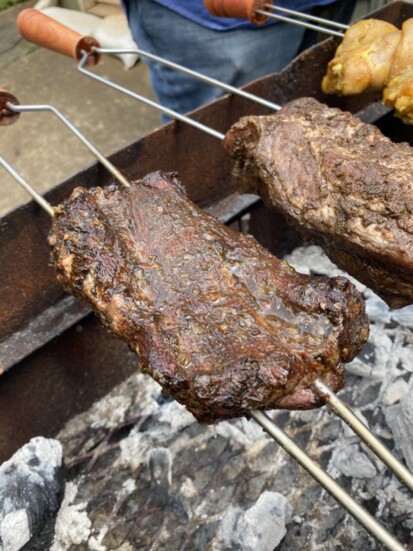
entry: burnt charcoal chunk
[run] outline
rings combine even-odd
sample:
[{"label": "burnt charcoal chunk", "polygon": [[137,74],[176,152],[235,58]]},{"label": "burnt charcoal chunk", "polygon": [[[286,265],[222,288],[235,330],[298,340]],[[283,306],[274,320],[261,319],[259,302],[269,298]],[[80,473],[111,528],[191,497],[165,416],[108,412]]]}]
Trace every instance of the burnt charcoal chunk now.
[{"label": "burnt charcoal chunk", "polygon": [[303,98],[290,102],[276,115],[244,117],[230,129],[225,138],[225,148],[237,160],[234,172],[241,190],[259,193],[267,203],[282,212],[308,236],[322,246],[331,259],[341,268],[372,289],[392,307],[397,308],[413,303],[413,149],[406,143],[394,144],[375,127],[362,122],[350,114],[324,105],[311,98]]},{"label": "burnt charcoal chunk", "polygon": [[90,304],[106,326],[126,341],[139,355],[139,367],[162,385],[163,391],[185,405],[199,421],[209,423],[236,416],[247,415],[249,410],[259,408],[307,409],[321,405],[320,398],[312,392],[312,382],[319,377],[335,390],[343,385],[343,363],[349,361],[359,352],[367,337],[368,327],[362,297],[351,283],[344,278],[299,275],[285,262],[274,257],[251,237],[236,233],[200,209],[190,201],[176,177],[162,173],[153,173],[128,188],[113,187],[88,189],[77,188],[67,202],[57,208],[49,239],[52,250],[52,260],[63,288]]},{"label": "burnt charcoal chunk", "polygon": [[53,539],[55,519],[63,496],[65,485],[65,478],[62,460],[62,447],[59,441],[42,437],[35,437],[22,447],[7,461],[0,466],[0,550],[14,550],[37,551],[48,549]]}]

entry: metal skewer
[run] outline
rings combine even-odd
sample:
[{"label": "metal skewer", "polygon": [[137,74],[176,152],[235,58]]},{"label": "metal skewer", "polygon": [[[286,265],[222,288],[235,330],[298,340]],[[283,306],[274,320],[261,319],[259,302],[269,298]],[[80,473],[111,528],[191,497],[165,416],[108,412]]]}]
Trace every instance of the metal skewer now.
[{"label": "metal skewer", "polygon": [[29,185],[17,171],[0,155],[0,163],[4,168],[17,182],[27,193],[29,193],[36,202],[52,217],[55,215],[54,210],[50,203],[46,200]]},{"label": "metal skewer", "polygon": [[95,74],[84,68],[88,61],[89,53],[84,52],[78,66],[79,71],[94,79],[143,103],[161,111],[168,116],[172,118],[188,124],[218,139],[223,139],[223,134],[214,130],[209,127],[176,112],[166,107],[161,106],[157,103],[145,97]]},{"label": "metal skewer", "polygon": [[[310,21],[324,25],[333,27],[344,30],[348,30],[349,26],[335,21],[331,21],[320,17],[290,9],[283,7],[278,6],[271,4],[266,4],[265,7],[272,10],[299,18],[306,19]],[[268,11],[264,13],[268,15]],[[328,28],[324,31],[328,32]]]},{"label": "metal skewer", "polygon": [[352,411],[345,403],[341,400],[320,380],[316,380],[314,384],[315,389],[323,399],[336,414],[343,419],[346,423],[367,445],[408,488],[413,492],[413,476],[380,441],[369,429]]},{"label": "metal skewer", "polygon": [[[344,490],[285,433],[263,412],[259,410],[253,410],[249,413],[260,426],[320,483],[343,507],[379,541],[392,551],[401,551],[405,549],[402,545]],[[54,210],[51,204],[38,194],[0,155],[0,163],[25,191],[29,193],[42,208],[53,218]],[[324,397],[325,392],[334,397],[335,402],[342,403],[323,382],[317,380],[315,385]],[[395,465],[398,461],[393,458]]]},{"label": "metal skewer", "polygon": [[[257,13],[266,17],[289,23],[322,33],[342,38],[344,35],[344,33],[333,29],[328,29],[328,28],[313,24],[307,21],[301,21],[297,19],[292,18],[262,10],[256,10],[256,14]],[[325,23],[331,23],[326,20],[319,18],[315,19],[319,19]],[[305,14],[300,14],[301,18],[305,16]]]},{"label": "metal skewer", "polygon": [[48,105],[17,105],[9,102],[5,104],[9,110],[15,113],[32,112],[38,112],[47,111],[51,112],[58,117],[60,121],[64,123],[69,129],[89,150],[114,177],[117,180],[126,187],[130,187],[130,183],[122,174],[95,146],[57,109],[55,107]]},{"label": "metal skewer", "polygon": [[[197,72],[179,64],[166,60],[166,59],[150,53],[139,48],[127,49],[110,49],[98,47],[93,47],[93,51],[99,54],[137,54],[150,60],[197,79],[203,82],[221,89],[227,92],[241,97],[254,102],[270,109],[277,110],[281,109],[281,106],[258,96],[224,83],[220,81]],[[88,57],[83,57],[78,66],[80,71],[89,75],[89,76],[94,74],[84,69],[85,64],[87,63]]]},{"label": "metal skewer", "polygon": [[[211,15],[221,17],[230,17],[249,20],[253,24],[258,25],[272,19],[290,23],[330,35],[342,37],[343,33],[334,29],[346,30],[348,26],[343,24],[305,13],[294,10],[276,6],[264,0],[237,0],[236,2],[232,0],[221,0],[217,2],[213,0],[204,0],[204,4]],[[290,14],[293,18],[285,16]]]},{"label": "metal skewer", "polygon": [[251,415],[262,428],[275,440],[324,488],[368,531],[374,536],[390,550],[405,550],[405,548],[384,528],[361,506],[338,484],[290,438],[262,411],[252,411]]}]

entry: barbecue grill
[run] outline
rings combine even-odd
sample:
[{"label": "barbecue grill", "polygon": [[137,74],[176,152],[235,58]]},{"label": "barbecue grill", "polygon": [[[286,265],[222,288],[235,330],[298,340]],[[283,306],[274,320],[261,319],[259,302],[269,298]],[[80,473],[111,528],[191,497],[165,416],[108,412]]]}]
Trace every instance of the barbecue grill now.
[{"label": "barbecue grill", "polygon": [[[0,243],[2,253],[13,243],[12,265],[3,267],[0,279],[14,288],[21,286],[27,290],[27,296],[12,307],[10,297],[5,299],[5,315],[1,322],[2,340],[0,351],[4,370],[14,369],[4,376],[4,383],[0,391],[15,401],[13,386],[17,384],[20,392],[33,383],[31,376],[35,367],[48,357],[55,344],[50,340],[59,335],[59,353],[65,354],[67,345],[72,339],[76,347],[76,357],[87,355],[87,368],[92,378],[99,378],[99,384],[92,383],[83,402],[76,404],[80,410],[126,375],[126,370],[132,366],[124,366],[122,345],[116,344],[114,363],[122,367],[118,379],[112,364],[107,364],[106,340],[101,334],[94,319],[86,321],[100,337],[79,340],[72,326],[85,317],[86,309],[63,295],[54,282],[53,274],[47,270],[47,249],[45,245],[48,222],[35,205],[29,204],[4,217],[4,221],[14,232],[4,231]],[[295,236],[282,219],[267,212],[254,196],[242,197],[235,192],[228,177],[232,165],[215,141],[186,126],[172,123],[116,154],[111,160],[130,179],[136,179],[155,169],[178,170],[189,191],[191,198],[228,223],[239,224],[244,214],[249,212],[251,232],[272,251],[279,255],[291,250],[283,235],[286,230]],[[248,92],[264,97],[275,104],[282,104],[301,95],[311,95],[325,102],[354,112],[365,121],[377,123],[386,134],[395,139],[387,129],[398,125],[397,121],[389,123],[387,112],[374,95],[352,98],[326,98],[318,89],[324,69],[338,42],[332,39],[307,51],[290,65],[283,73],[263,78],[245,87]],[[245,114],[267,114],[270,107],[253,103],[248,99],[230,96],[193,113],[191,118],[222,133],[232,124]],[[32,433],[54,433],[75,411],[58,409],[52,420],[41,406],[41,389],[30,390],[30,398],[38,407],[41,426],[29,426],[30,432],[23,433],[27,419],[15,425],[14,438],[9,447],[3,446],[5,457]],[[110,181],[100,166],[95,165],[51,191],[47,196],[52,204],[58,203],[77,185],[88,187],[105,184]],[[409,4],[397,2],[374,14],[397,24],[409,16]],[[56,379],[55,383],[57,402],[70,394],[70,383]],[[84,364],[77,363],[80,377],[85,375]],[[16,408],[12,415],[12,422],[16,422],[20,414]],[[34,374],[38,387],[44,387],[44,377],[40,380]],[[308,81],[301,83],[302,74],[311,75]],[[38,274],[31,271],[32,261],[38,268]],[[297,92],[297,75],[301,75],[299,92]],[[25,252],[30,250],[33,257],[28,259]],[[199,184],[200,170],[204,180]],[[89,347],[93,340],[97,348]],[[31,422],[34,416],[32,409],[30,415]],[[0,414],[10,416],[10,411]]]}]

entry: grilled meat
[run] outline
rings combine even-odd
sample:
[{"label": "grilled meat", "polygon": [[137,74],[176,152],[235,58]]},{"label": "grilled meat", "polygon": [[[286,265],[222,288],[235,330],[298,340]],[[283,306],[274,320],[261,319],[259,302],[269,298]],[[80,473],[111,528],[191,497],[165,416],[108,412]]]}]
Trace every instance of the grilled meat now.
[{"label": "grilled meat", "polygon": [[365,91],[383,91],[383,99],[385,104],[395,109],[395,115],[402,119],[406,124],[413,124],[413,19],[407,19],[400,30],[391,24],[384,21],[373,19],[365,19],[351,25],[345,34],[343,40],[336,50],[334,58],[328,63],[327,72],[322,81],[322,91],[327,94],[347,95],[358,94]]},{"label": "grilled meat", "polygon": [[343,385],[343,362],[348,362],[357,354],[367,338],[368,328],[362,297],[346,278],[311,277],[298,274],[285,262],[274,257],[252,238],[234,232],[190,202],[177,177],[155,172],[128,188],[111,187],[89,189],[77,188],[67,202],[57,208],[49,240],[59,280],[66,290],[89,303],[108,327],[138,353],[140,368],[162,385],[164,391],[186,406],[199,421],[208,423],[236,416],[246,415],[249,409],[287,408],[308,409],[320,405],[320,399],[312,390],[312,382],[319,377],[335,390]]},{"label": "grilled meat", "polygon": [[373,19],[365,19],[351,25],[337,49],[334,58],[329,62],[326,74],[322,82],[322,91],[328,94],[349,95],[356,94],[366,91],[379,91],[383,89],[389,74],[394,53],[400,39],[400,30],[393,25],[384,21]]},{"label": "grilled meat", "polygon": [[390,107],[395,108],[395,114],[407,124],[413,124],[413,19],[408,19],[403,24],[400,39],[392,59],[392,65],[389,74],[387,84],[383,92],[383,97],[384,103]]},{"label": "grilled meat", "polygon": [[407,144],[394,144],[375,127],[362,122],[349,113],[330,108],[310,98],[301,98],[288,104],[276,115],[257,117],[244,117],[230,129],[225,138],[226,149],[236,160],[235,175],[244,191],[259,193],[269,204],[283,212],[307,235],[320,244],[336,264],[380,295],[391,307],[398,308],[413,303],[413,149]]}]

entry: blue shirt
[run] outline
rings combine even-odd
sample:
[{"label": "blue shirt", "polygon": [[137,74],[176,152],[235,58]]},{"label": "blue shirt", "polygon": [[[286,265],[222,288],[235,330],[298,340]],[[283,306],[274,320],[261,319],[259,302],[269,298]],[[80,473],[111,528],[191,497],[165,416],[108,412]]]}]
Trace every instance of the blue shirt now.
[{"label": "blue shirt", "polygon": [[[221,17],[215,17],[210,14],[204,5],[203,0],[153,0],[157,3],[171,10],[196,23],[214,30],[221,31],[245,28],[246,29],[256,29],[260,27],[245,20]],[[277,0],[277,6],[284,7],[295,10],[302,11],[317,6],[328,5],[335,0]],[[268,25],[277,21],[274,19],[270,19]]]}]

